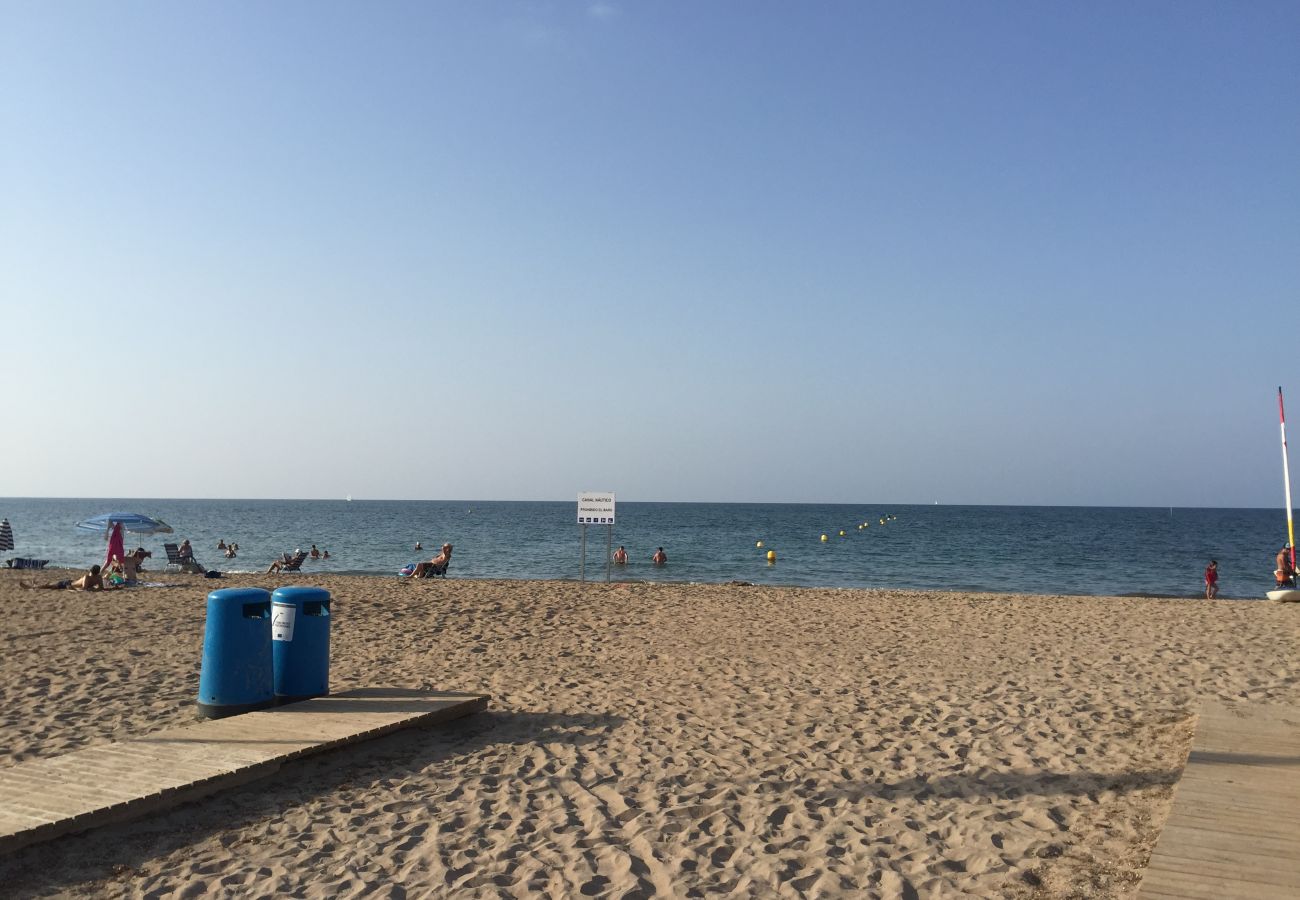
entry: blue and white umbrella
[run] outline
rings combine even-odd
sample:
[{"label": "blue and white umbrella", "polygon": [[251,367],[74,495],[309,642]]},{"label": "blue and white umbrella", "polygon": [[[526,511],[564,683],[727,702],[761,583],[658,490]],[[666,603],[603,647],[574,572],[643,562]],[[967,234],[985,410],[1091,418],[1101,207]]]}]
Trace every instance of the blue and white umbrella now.
[{"label": "blue and white umbrella", "polygon": [[173,534],[173,528],[161,520],[137,513],[121,512],[112,512],[90,518],[77,524],[78,529],[104,534],[107,534],[113,523],[120,523],[126,532],[141,534]]},{"label": "blue and white umbrella", "polygon": [[0,551],[13,551],[15,546],[12,528],[7,518],[0,520]]}]

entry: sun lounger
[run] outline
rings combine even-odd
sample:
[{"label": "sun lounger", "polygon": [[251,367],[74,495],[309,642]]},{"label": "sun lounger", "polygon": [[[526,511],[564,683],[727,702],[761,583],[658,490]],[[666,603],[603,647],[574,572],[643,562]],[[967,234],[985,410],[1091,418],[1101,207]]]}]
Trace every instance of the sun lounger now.
[{"label": "sun lounger", "polygon": [[181,557],[176,544],[165,544],[164,548],[168,558],[167,566],[168,570],[174,568],[182,572],[194,574],[206,574],[206,569],[192,557]]},{"label": "sun lounger", "polygon": [[294,555],[287,552],[283,553],[280,559],[273,561],[268,571],[300,571],[302,563],[308,556],[307,552],[299,550]]},{"label": "sun lounger", "polygon": [[434,565],[430,563],[423,563],[418,565],[412,573],[410,577],[417,578],[441,577],[445,578],[449,562],[449,560],[439,565]]}]

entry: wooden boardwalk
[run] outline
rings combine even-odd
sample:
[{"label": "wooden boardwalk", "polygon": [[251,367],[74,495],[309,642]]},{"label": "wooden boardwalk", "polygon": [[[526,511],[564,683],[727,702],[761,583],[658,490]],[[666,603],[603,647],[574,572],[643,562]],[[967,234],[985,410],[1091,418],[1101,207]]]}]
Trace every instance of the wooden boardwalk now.
[{"label": "wooden boardwalk", "polygon": [[357,690],[217,720],[209,720],[116,743],[89,747],[57,757],[37,759],[0,770],[0,854],[68,833],[141,816],[270,775],[288,760],[374,737],[403,728],[458,718],[485,709],[488,696],[388,688]]},{"label": "wooden boardwalk", "polygon": [[1143,898],[1205,898],[1211,900],[1286,898],[1290,900],[1300,897],[1300,708],[1272,706],[1240,707],[1206,704],[1201,711],[1188,764],[1177,786],[1172,811],[1150,861],[1139,895]]}]

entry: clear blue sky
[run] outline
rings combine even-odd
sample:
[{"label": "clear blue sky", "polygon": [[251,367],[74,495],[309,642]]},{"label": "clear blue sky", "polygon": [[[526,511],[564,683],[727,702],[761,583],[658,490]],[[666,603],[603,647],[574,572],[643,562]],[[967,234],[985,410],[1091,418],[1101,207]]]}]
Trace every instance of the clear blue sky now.
[{"label": "clear blue sky", "polygon": [[450,2],[96,3],[0,1],[0,322],[4,335],[5,420],[0,495],[62,496],[572,499],[580,489],[614,489],[622,500],[1280,506],[1282,492],[1274,391],[1290,387],[1300,448],[1300,3]]}]

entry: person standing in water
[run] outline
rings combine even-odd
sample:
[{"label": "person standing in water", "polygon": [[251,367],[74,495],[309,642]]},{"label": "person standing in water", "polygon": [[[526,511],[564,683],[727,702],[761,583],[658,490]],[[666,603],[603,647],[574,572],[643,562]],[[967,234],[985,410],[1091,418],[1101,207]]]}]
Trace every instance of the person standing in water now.
[{"label": "person standing in water", "polygon": [[1205,593],[1206,599],[1216,599],[1218,591],[1218,573],[1216,560],[1211,560],[1206,568],[1204,577],[1205,583]]},{"label": "person standing in water", "polygon": [[621,545],[613,554],[612,559],[614,564],[619,565],[625,565],[627,562],[627,553],[624,546]]},{"label": "person standing in water", "polygon": [[652,563],[656,565],[664,565],[667,561],[667,557],[663,548],[659,547],[656,552],[652,557]]}]

